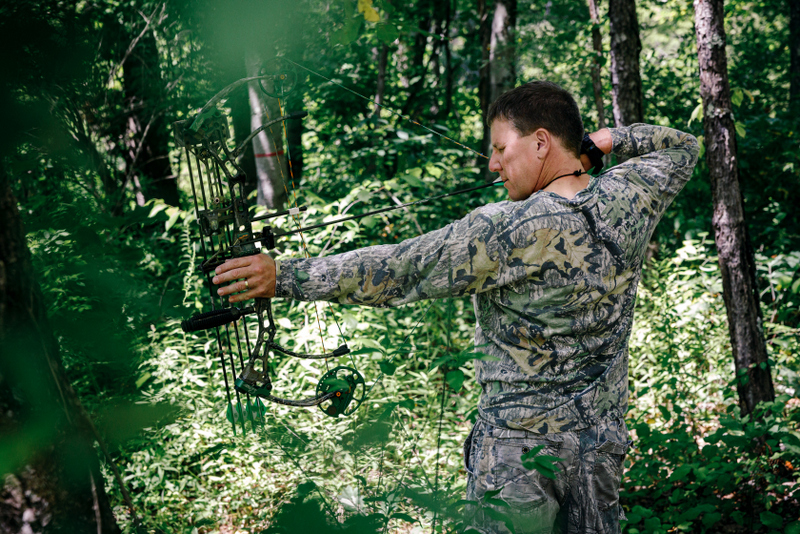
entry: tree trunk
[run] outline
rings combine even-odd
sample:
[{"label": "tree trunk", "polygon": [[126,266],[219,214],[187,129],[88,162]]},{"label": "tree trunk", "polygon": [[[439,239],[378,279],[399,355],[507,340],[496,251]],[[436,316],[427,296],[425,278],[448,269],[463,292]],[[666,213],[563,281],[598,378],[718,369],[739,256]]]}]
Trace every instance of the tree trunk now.
[{"label": "tree trunk", "polygon": [[[257,204],[273,209],[280,209],[287,202],[287,191],[291,186],[287,160],[283,144],[283,127],[279,123],[260,133],[252,140],[255,161],[258,189]],[[276,98],[269,97],[262,92],[257,82],[250,82],[248,86],[248,91],[251,115],[251,131],[255,130],[270,120],[280,116],[279,104]],[[246,58],[247,77],[258,76],[262,63],[257,54],[249,53]]]},{"label": "tree trunk", "polygon": [[790,11],[790,104],[794,110],[800,110],[800,0],[788,0]]},{"label": "tree trunk", "polygon": [[[230,107],[231,113],[231,121],[233,129],[233,133],[236,147],[240,146],[251,132],[251,115],[249,97],[249,91],[238,90],[231,93],[227,103]],[[238,161],[247,178],[245,185],[245,192],[248,195],[257,189],[257,176],[256,163],[253,151],[245,149],[239,157]],[[246,77],[247,73],[243,66],[241,73],[241,77]]]},{"label": "tree trunk", "polygon": [[481,23],[480,28],[481,42],[483,54],[483,61],[479,74],[479,97],[484,125],[482,146],[484,154],[489,155],[491,148],[490,125],[486,124],[486,116],[490,105],[503,93],[513,88],[516,80],[516,58],[515,33],[517,10],[517,0],[495,0],[493,7],[484,0],[479,0],[479,8]]},{"label": "tree trunk", "polygon": [[387,44],[382,44],[378,53],[378,65],[377,82],[374,102],[375,104],[373,113],[380,114],[380,106],[382,106],[384,97],[389,48]]},{"label": "tree trunk", "polygon": [[445,118],[449,117],[452,109],[452,103],[454,75],[452,64],[452,53],[450,43],[450,31],[453,14],[452,3],[448,0],[446,4],[445,18],[444,22],[443,33],[445,39],[442,43],[445,53],[444,66],[445,72],[443,114]]},{"label": "tree trunk", "polygon": [[641,46],[635,0],[609,0],[610,35],[611,41],[610,47],[613,115],[616,127],[620,127],[643,121],[643,108],[642,85],[640,73],[639,61]]},{"label": "tree trunk", "polygon": [[420,2],[416,6],[422,12],[417,25],[419,30],[415,36],[412,50],[411,63],[408,68],[407,80],[417,80],[408,85],[408,97],[401,108],[401,113],[405,115],[415,115],[424,107],[426,98],[420,98],[425,88],[429,65],[434,61],[439,49],[434,46],[426,63],[425,59],[428,48],[428,35],[435,31],[435,23],[429,2]]},{"label": "tree trunk", "polygon": [[756,271],[754,258],[749,244],[738,175],[735,126],[733,120],[725,44],[723,0],[694,0],[702,101],[704,113],[703,125],[705,133],[706,159],[709,168],[714,207],[712,222],[723,284],[723,295],[726,306],[736,373],[742,379],[737,382],[741,414],[751,414],[760,401],[774,401],[774,390],[768,362],[755,276]]},{"label": "tree trunk", "polygon": [[49,325],[31,261],[16,202],[0,162],[0,356],[0,435],[4,436],[4,455],[0,459],[0,474],[5,479],[0,494],[0,531],[7,533],[48,532],[60,533],[87,532],[115,534],[119,532],[106,495],[89,425],[75,393],[68,382],[59,357],[57,344]]},{"label": "tree trunk", "polygon": [[127,120],[124,138],[125,149],[123,153],[126,161],[128,179],[137,179],[141,186],[141,197],[137,199],[141,206],[147,199],[160,198],[170,205],[177,206],[179,202],[176,176],[172,173],[169,157],[169,134],[164,104],[166,97],[160,71],[159,56],[155,38],[151,31],[147,31],[141,38],[123,66],[123,74]]},{"label": "tree trunk", "polygon": [[606,127],[603,97],[602,79],[601,78],[603,58],[602,39],[600,32],[600,24],[597,0],[588,0],[588,3],[592,28],[592,43],[594,54],[591,71],[595,104],[598,115],[597,130],[602,129]]}]

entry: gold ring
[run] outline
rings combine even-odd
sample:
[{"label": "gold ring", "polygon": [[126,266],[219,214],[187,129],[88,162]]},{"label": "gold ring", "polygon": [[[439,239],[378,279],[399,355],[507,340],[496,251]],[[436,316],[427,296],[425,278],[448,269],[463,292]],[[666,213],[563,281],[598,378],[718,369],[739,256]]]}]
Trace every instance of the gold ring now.
[{"label": "gold ring", "polygon": [[250,288],[249,287],[248,281],[246,278],[244,282],[245,284],[245,288],[246,290]]}]

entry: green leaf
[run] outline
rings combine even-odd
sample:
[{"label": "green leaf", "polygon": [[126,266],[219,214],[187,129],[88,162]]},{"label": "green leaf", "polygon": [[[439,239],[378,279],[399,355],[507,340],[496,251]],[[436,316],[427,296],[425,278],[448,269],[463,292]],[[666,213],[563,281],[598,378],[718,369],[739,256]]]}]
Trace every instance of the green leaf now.
[{"label": "green leaf", "polygon": [[694,109],[690,117],[688,124],[689,126],[694,120],[698,120],[702,121],[703,117],[703,105],[701,101]]},{"label": "green leaf", "polygon": [[391,376],[396,372],[397,365],[389,361],[383,360],[378,363],[379,367],[384,375]]},{"label": "green leaf", "polygon": [[744,97],[744,91],[740,88],[734,88],[731,95],[731,100],[734,106],[738,107],[742,104]]},{"label": "green leaf", "polygon": [[783,521],[782,517],[772,512],[768,511],[760,512],[760,519],[762,524],[770,528],[776,529],[780,529],[783,525]]},{"label": "green leaf", "polygon": [[171,208],[166,212],[171,215],[165,224],[165,231],[169,231],[174,225],[180,217],[182,213],[180,209],[176,208]]},{"label": "green leaf", "polygon": [[741,123],[737,121],[735,123],[735,128],[736,132],[740,137],[744,138],[746,135],[746,131],[742,123]]},{"label": "green leaf", "polygon": [[705,527],[710,527],[716,523],[722,518],[722,514],[718,512],[713,512],[704,515],[702,522]]},{"label": "green leaf", "polygon": [[407,514],[403,513],[395,513],[391,515],[391,518],[395,519],[399,519],[409,523],[415,523],[419,522],[419,520],[414,518]]},{"label": "green leaf", "polygon": [[671,413],[663,406],[662,405],[658,405],[657,407],[665,421],[669,421],[671,418]]},{"label": "green leaf", "polygon": [[386,44],[391,44],[400,37],[400,33],[397,27],[392,24],[386,23],[379,23],[376,27],[376,34],[378,39],[382,42]]},{"label": "green leaf", "polygon": [[445,379],[452,389],[456,392],[460,391],[465,379],[464,373],[460,369],[456,369],[447,373]]},{"label": "green leaf", "polygon": [[415,400],[409,399],[405,399],[399,403],[399,406],[406,409],[411,410],[415,408],[416,404]]},{"label": "green leaf", "polygon": [[298,495],[304,497],[310,495],[316,488],[316,484],[312,481],[309,480],[298,485],[296,490]]},{"label": "green leaf", "polygon": [[440,168],[432,164],[427,164],[429,165],[426,165],[425,169],[429,175],[435,178],[439,178],[443,173],[444,171]]},{"label": "green leaf", "polygon": [[800,534],[800,521],[795,521],[786,526],[785,533],[786,534]]},{"label": "green leaf", "polygon": [[675,469],[669,478],[670,482],[676,482],[684,479],[692,470],[692,465],[688,465],[684,464]]},{"label": "green leaf", "polygon": [[152,375],[149,373],[144,373],[140,378],[136,380],[135,385],[137,389],[141,388],[144,383],[148,381],[151,377]]}]

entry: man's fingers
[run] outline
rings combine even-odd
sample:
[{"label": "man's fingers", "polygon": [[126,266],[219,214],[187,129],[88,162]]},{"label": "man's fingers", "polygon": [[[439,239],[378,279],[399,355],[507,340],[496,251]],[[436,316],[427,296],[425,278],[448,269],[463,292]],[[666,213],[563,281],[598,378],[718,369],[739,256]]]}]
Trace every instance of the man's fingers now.
[{"label": "man's fingers", "polygon": [[228,271],[218,275],[213,278],[212,281],[215,284],[219,284],[230,281],[240,279],[245,279],[249,277],[249,274],[245,268],[237,268],[239,269],[228,270]]},{"label": "man's fingers", "polygon": [[230,259],[215,269],[215,273],[218,275],[228,272],[234,269],[245,267],[249,266],[253,260],[252,261],[252,256],[245,256],[243,257]]}]

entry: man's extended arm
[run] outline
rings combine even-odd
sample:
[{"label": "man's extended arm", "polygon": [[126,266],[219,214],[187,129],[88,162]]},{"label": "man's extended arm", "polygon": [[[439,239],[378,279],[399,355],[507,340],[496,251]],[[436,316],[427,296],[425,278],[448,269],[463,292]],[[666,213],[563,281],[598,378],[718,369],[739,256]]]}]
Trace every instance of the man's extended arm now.
[{"label": "man's extended arm", "polygon": [[[396,305],[421,299],[469,294],[510,283],[528,275],[537,262],[529,264],[527,269],[513,268],[509,260],[516,252],[507,245],[499,245],[497,236],[503,223],[488,210],[479,209],[463,219],[444,228],[398,245],[371,247],[369,255],[357,250],[342,256],[333,263],[322,260],[291,260],[285,263],[289,270],[280,277],[274,261],[264,254],[231,260],[217,269],[215,284],[241,280],[218,289],[221,296],[230,295],[230,303],[258,297],[271,298],[275,295],[303,300],[311,298],[377,306]],[[589,136],[604,153],[612,152],[632,159],[624,165],[634,172],[626,172],[631,187],[651,190],[667,203],[688,179],[697,157],[697,142],[692,136],[666,128],[644,125],[635,125],[625,128],[598,131]],[[646,165],[648,173],[635,172],[640,164]],[[591,165],[585,155],[582,160],[585,169]],[[284,284],[276,288],[276,281]]]}]

